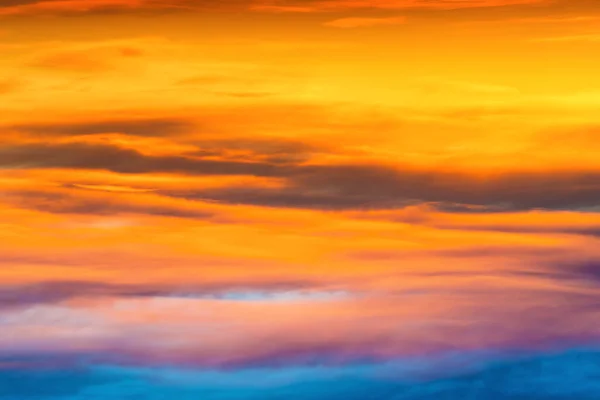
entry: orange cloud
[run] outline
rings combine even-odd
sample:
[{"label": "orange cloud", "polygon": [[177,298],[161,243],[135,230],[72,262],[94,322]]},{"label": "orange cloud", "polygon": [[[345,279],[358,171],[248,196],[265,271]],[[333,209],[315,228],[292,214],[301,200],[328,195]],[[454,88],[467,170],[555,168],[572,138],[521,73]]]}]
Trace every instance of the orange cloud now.
[{"label": "orange cloud", "polygon": [[165,9],[191,10],[198,9],[247,9],[256,11],[279,12],[292,12],[301,13],[319,11],[355,9],[412,9],[438,9],[442,10],[451,9],[490,7],[542,3],[547,0],[477,0],[468,2],[460,0],[438,0],[434,1],[418,0],[379,0],[375,1],[357,0],[311,0],[302,2],[291,0],[241,0],[220,4],[206,1],[174,0],[157,1],[153,0],[25,0],[12,2],[9,6],[0,7],[0,15],[13,15],[37,13],[81,13],[108,10],[131,10],[141,8],[160,10]]},{"label": "orange cloud", "polygon": [[355,18],[345,18],[333,20],[323,24],[326,26],[338,28],[354,28],[365,27],[380,26],[395,25],[402,24],[406,22],[406,18],[404,17],[372,18],[362,18],[359,17]]},{"label": "orange cloud", "polygon": [[266,11],[276,11],[299,12],[344,10],[361,9],[384,9],[391,10],[416,9],[447,10],[469,8],[501,7],[512,5],[523,5],[541,3],[545,3],[547,0],[476,0],[472,1],[454,0],[437,0],[433,1],[421,0],[379,0],[375,1],[359,0],[315,0],[302,2],[298,1],[278,0],[264,2],[257,2],[251,5],[251,9]]},{"label": "orange cloud", "polygon": [[53,70],[59,70],[79,72],[98,72],[107,71],[117,67],[119,64],[128,59],[139,57],[143,54],[142,50],[134,47],[122,46],[99,46],[86,49],[75,50],[55,51],[40,55],[29,64],[35,67]]},{"label": "orange cloud", "polygon": [[142,7],[147,3],[143,0],[50,0],[46,1],[26,0],[21,1],[16,1],[7,6],[0,6],[0,15],[14,15],[44,13],[82,13],[99,10],[124,9],[133,9]]}]

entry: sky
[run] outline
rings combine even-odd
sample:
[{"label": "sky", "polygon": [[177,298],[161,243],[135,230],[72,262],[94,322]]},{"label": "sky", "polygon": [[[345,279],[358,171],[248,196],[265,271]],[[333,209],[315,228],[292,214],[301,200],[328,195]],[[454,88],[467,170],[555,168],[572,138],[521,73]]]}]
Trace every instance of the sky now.
[{"label": "sky", "polygon": [[600,2],[591,0],[1,0],[0,13],[0,398],[8,400],[168,399],[239,400],[592,400],[600,398],[600,79]]}]

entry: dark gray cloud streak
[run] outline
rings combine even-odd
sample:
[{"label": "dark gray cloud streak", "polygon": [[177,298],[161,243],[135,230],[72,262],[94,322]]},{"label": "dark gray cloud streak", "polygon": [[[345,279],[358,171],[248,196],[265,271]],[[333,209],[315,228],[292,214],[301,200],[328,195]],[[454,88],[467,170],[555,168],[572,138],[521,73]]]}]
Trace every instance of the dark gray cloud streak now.
[{"label": "dark gray cloud streak", "polygon": [[24,124],[5,127],[4,129],[14,130],[30,134],[35,136],[46,137],[58,136],[59,137],[82,136],[109,133],[121,133],[133,136],[148,137],[170,137],[173,135],[185,133],[193,129],[194,125],[189,121],[184,119],[170,118],[157,118],[155,119],[122,119],[94,121],[91,122],[55,124],[50,123],[34,124]]},{"label": "dark gray cloud streak", "polygon": [[[0,167],[19,169],[46,168],[97,169],[133,174],[154,173],[174,173],[194,176],[211,175],[246,175],[281,178],[288,183],[284,188],[230,187],[216,189],[164,191],[160,194],[175,197],[267,206],[327,209],[396,208],[423,202],[453,205],[457,204],[483,206],[489,211],[545,209],[555,210],[578,209],[600,205],[600,171],[551,171],[536,173],[516,172],[477,179],[467,174],[435,170],[405,168],[373,164],[311,165],[292,161],[279,163],[266,160],[250,161],[226,159],[209,159],[198,154],[165,156],[144,154],[138,151],[109,145],[76,143],[62,144],[45,144],[37,143],[0,147]],[[289,150],[283,154],[291,155]]]},{"label": "dark gray cloud streak", "polygon": [[6,195],[5,200],[26,208],[35,209],[57,214],[81,214],[104,215],[127,214],[136,214],[183,218],[189,218],[225,222],[217,213],[206,210],[180,207],[176,205],[136,202],[129,196],[118,193],[102,196],[84,196],[79,194],[86,189],[74,189],[70,191],[45,191],[32,189],[13,191]]},{"label": "dark gray cloud streak", "polygon": [[193,175],[239,175],[278,176],[283,174],[275,165],[251,162],[220,161],[210,160],[188,156],[159,156],[147,155],[132,149],[122,148],[110,145],[75,143],[67,144],[43,144],[21,145],[0,148],[0,162],[3,167],[27,169],[36,168],[48,168],[98,169],[121,173],[149,173],[154,172],[177,173]]},{"label": "dark gray cloud streak", "polygon": [[379,165],[307,165],[279,170],[279,175],[288,179],[289,186],[279,189],[232,187],[200,191],[172,192],[168,195],[189,198],[207,198],[226,202],[283,207],[291,207],[325,209],[344,209],[365,208],[369,209],[396,208],[417,203],[440,203],[442,207],[457,204],[483,206],[488,208],[482,211],[495,211],[545,209],[558,210],[591,207],[600,204],[600,172],[577,172],[571,173],[551,172],[535,174],[529,173],[511,173],[483,180],[463,174],[431,170],[402,169]]}]

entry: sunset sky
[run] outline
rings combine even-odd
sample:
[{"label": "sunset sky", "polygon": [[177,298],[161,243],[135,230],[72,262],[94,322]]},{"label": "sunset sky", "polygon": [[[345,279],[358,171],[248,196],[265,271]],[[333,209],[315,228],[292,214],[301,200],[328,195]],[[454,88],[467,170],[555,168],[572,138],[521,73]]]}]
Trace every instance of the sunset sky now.
[{"label": "sunset sky", "polygon": [[600,389],[600,1],[587,0],[0,0],[0,395],[1,399],[83,400],[92,399],[297,400],[598,400]]}]

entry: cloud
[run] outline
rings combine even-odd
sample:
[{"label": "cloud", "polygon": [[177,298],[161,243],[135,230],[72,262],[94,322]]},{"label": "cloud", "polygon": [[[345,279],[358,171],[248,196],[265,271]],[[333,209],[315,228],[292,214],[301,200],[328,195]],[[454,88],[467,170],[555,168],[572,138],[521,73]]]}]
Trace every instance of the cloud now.
[{"label": "cloud", "polygon": [[[234,301],[196,297],[128,296],[32,306],[28,311],[6,310],[3,314],[3,331],[0,337],[0,348],[13,351],[23,348],[41,353],[50,350],[79,351],[109,356],[116,353],[125,364],[178,365],[207,369],[280,368],[299,366],[333,366],[372,362],[384,364],[395,360],[443,357],[450,354],[488,352],[496,354],[518,348],[527,348],[533,353],[553,349],[560,352],[575,343],[592,346],[596,339],[593,327],[597,317],[597,294],[581,286],[540,284],[538,279],[521,277],[519,282],[509,279],[478,279],[478,285],[473,286],[473,276],[455,282],[448,291],[432,290],[425,296],[387,295],[381,292],[376,295],[307,301]],[[319,329],[327,323],[328,329]],[[509,324],[505,321],[520,321]]]},{"label": "cloud", "polygon": [[287,177],[290,184],[282,188],[251,188],[233,187],[203,191],[198,193],[182,191],[168,194],[188,198],[201,197],[227,202],[270,206],[327,209],[354,209],[401,208],[411,204],[420,203],[463,204],[467,206],[484,206],[491,212],[517,210],[546,209],[569,209],[597,205],[600,192],[598,181],[600,174],[595,172],[508,173],[486,179],[480,179],[464,173],[374,165],[327,165],[297,166],[287,171],[281,170],[282,177]]},{"label": "cloud", "polygon": [[337,28],[357,28],[364,27],[383,26],[404,24],[406,21],[406,17],[398,17],[376,18],[363,18],[357,17],[355,18],[343,18],[330,21],[323,24],[326,26]]},{"label": "cloud", "polygon": [[57,70],[61,70],[81,72],[101,72],[112,69],[112,64],[105,59],[96,57],[81,53],[62,53],[60,54],[55,54],[43,57],[31,63],[31,65],[40,68]]},{"label": "cloud", "polygon": [[75,72],[95,73],[109,71],[115,69],[124,62],[138,57],[144,54],[142,49],[130,46],[97,46],[84,49],[78,49],[55,51],[38,55],[28,64],[31,66],[48,70]]},{"label": "cloud", "polygon": [[[398,257],[397,263],[359,262],[330,263],[330,258],[317,267],[280,265],[269,281],[257,279],[267,267],[262,260],[236,266],[234,271],[227,271],[227,263],[202,262],[202,258],[161,254],[156,246],[164,241],[154,226],[125,232],[123,236],[97,236],[95,244],[83,239],[74,245],[55,242],[43,251],[5,250],[0,256],[6,276],[14,269],[33,283],[23,284],[5,282],[0,291],[0,303],[4,303],[0,349],[25,349],[39,354],[48,351],[62,351],[110,357],[117,354],[125,364],[174,365],[232,371],[254,367],[282,369],[315,365],[331,367],[372,362],[378,365],[395,360],[442,357],[449,352],[494,351],[534,346],[562,349],[574,340],[587,344],[597,320],[597,291],[581,278],[574,283],[572,277],[588,277],[586,270],[564,264],[564,278],[556,266],[569,260],[569,253],[558,255],[552,242],[545,242],[528,253],[526,240],[491,251],[484,245],[505,238],[500,235],[472,235],[473,249],[465,244],[465,236],[430,231],[432,241],[466,251],[443,254],[430,247],[422,247],[421,257]],[[321,230],[345,233],[339,240],[314,237],[316,246],[338,250],[369,246],[397,249],[408,237],[412,249],[428,231],[422,229],[406,233],[404,225],[359,224],[336,215],[334,220],[306,221],[311,237]],[[194,237],[185,252],[206,252],[200,245],[222,228],[190,230],[179,224],[167,227],[168,245],[180,249],[183,238]],[[148,229],[153,251],[141,251],[138,257],[119,257],[119,253],[107,251],[103,237],[127,249],[136,245],[121,242],[125,235],[134,236]],[[260,236],[262,229],[247,227],[258,238],[224,234],[233,249],[248,240],[254,258],[264,250],[271,258],[280,243]],[[322,294],[330,292],[309,279],[295,281],[293,275],[325,282],[333,277],[335,287],[351,294],[334,300],[302,294],[304,289]],[[313,251],[298,239],[296,225],[286,225],[269,237],[291,236],[291,255]],[[418,364],[414,367],[423,377],[441,373],[435,369],[425,371]],[[49,233],[47,226],[38,235],[25,238],[29,243]],[[259,292],[260,299],[249,301],[246,290]],[[291,300],[282,303],[278,292],[291,292]],[[543,265],[539,255],[545,253],[555,264]],[[88,231],[75,229],[72,234],[86,238]],[[562,245],[577,253],[574,240]],[[52,230],[52,237],[64,237],[64,230]],[[477,261],[467,259],[476,249],[480,251]],[[548,274],[543,278],[525,274],[530,271]],[[97,251],[82,251],[79,246],[95,246]],[[417,286],[424,294],[405,294]],[[396,380],[403,369],[389,371]],[[464,372],[464,363],[458,363],[454,370]],[[90,276],[99,277],[99,283],[89,283]],[[74,281],[52,281],[64,276]],[[267,215],[278,223],[275,212]],[[352,270],[353,280],[343,275]],[[150,282],[139,285],[119,282]],[[358,239],[355,227],[363,234]],[[537,236],[531,243],[541,242]]]},{"label": "cloud", "polygon": [[554,273],[557,274],[557,278],[559,279],[571,276],[587,281],[588,284],[600,284],[600,259],[595,259],[591,257],[586,258],[588,259],[566,261],[564,262],[556,262],[552,265],[555,267]]},{"label": "cloud", "polygon": [[[335,293],[317,291],[310,281],[300,281],[282,280],[278,281],[252,282],[245,284],[237,282],[213,284],[192,283],[141,285],[112,284],[90,281],[48,281],[19,285],[0,285],[0,309],[5,309],[29,307],[38,304],[50,304],[59,303],[79,298],[89,299],[98,298],[163,298],[220,299],[226,301],[271,301],[283,300],[296,301],[306,299],[327,299],[328,295],[334,298]],[[1,263],[8,264],[18,262],[61,262],[58,260],[47,260],[42,257],[13,255],[5,253],[6,259]]]},{"label": "cloud", "polygon": [[46,123],[28,124],[8,126],[4,128],[42,137],[47,136],[56,136],[69,137],[111,133],[120,133],[133,136],[150,137],[170,137],[192,131],[194,126],[191,122],[185,119],[169,118],[141,118],[139,119],[121,119],[78,122],[56,123]]},{"label": "cloud", "polygon": [[83,184],[73,184],[72,187],[74,187],[89,190],[109,192],[120,193],[145,193],[155,191],[155,189],[134,188],[125,186],[105,185]]},{"label": "cloud", "polygon": [[[489,212],[540,209],[563,210],[597,206],[600,193],[600,172],[594,170],[529,172],[519,171],[500,173],[481,178],[465,172],[368,163],[360,164],[311,164],[298,162],[288,156],[295,150],[282,152],[284,163],[266,159],[237,160],[233,158],[212,159],[201,154],[165,155],[145,154],[133,149],[103,144],[73,143],[59,144],[32,143],[0,148],[0,162],[5,168],[16,169],[48,168],[97,169],[123,173],[174,173],[193,176],[245,175],[283,179],[287,183],[280,187],[241,187],[231,186],[223,188],[161,191],[161,194],[189,199],[199,199],[267,206],[327,209],[378,208],[398,208],[417,203],[437,203],[451,207],[456,204],[486,207]],[[259,143],[246,142],[251,148]]]},{"label": "cloud", "polygon": [[66,144],[34,144],[0,148],[1,162],[5,168],[45,168],[99,169],[122,173],[147,173],[152,172],[175,173],[194,175],[240,175],[279,176],[285,172],[273,164],[254,162],[220,161],[187,156],[169,156],[147,155],[133,149],[124,148],[110,145],[79,143],[70,143]]},{"label": "cloud", "polygon": [[414,9],[447,10],[470,8],[502,7],[513,5],[527,5],[532,4],[545,3],[547,0],[476,0],[472,1],[454,0],[379,0],[375,1],[361,0],[323,0],[301,1],[279,0],[273,0],[262,2],[256,2],[251,5],[251,9],[266,11],[309,12],[366,9],[401,10]]},{"label": "cloud", "polygon": [[441,229],[471,230],[474,231],[493,231],[513,233],[525,233],[548,234],[568,234],[573,235],[596,236],[600,237],[600,224],[579,225],[575,224],[567,224],[529,225],[526,223],[520,224],[505,224],[499,223],[486,225],[484,224],[474,224],[472,225],[456,223],[456,225],[440,223],[434,225]]},{"label": "cloud", "polygon": [[400,210],[388,211],[376,211],[369,213],[359,213],[356,217],[381,219],[403,223],[423,225],[437,229],[454,230],[458,232],[488,231],[497,232],[547,235],[560,234],[594,236],[600,236],[600,214],[592,211],[544,211],[502,212],[494,213],[484,206],[454,205],[428,203],[412,206]]},{"label": "cloud", "polygon": [[93,296],[124,295],[128,293],[127,289],[123,288],[113,287],[104,284],[91,282],[45,282],[36,284],[13,286],[5,285],[0,287],[0,308],[20,307],[29,306],[36,304],[45,304],[59,302],[78,296]]},{"label": "cloud", "polygon": [[132,214],[195,219],[210,221],[219,219],[219,213],[197,204],[181,203],[149,194],[145,194],[138,192],[121,192],[109,191],[105,193],[87,190],[69,190],[65,189],[60,190],[54,189],[39,190],[33,189],[16,190],[5,192],[3,200],[5,204],[10,203],[19,208],[27,208],[57,214],[113,215]]},{"label": "cloud", "polygon": [[0,15],[44,14],[45,13],[85,13],[95,11],[124,10],[131,9],[135,9],[151,2],[132,0],[93,0],[95,1],[82,0],[14,0],[0,6]]},{"label": "cloud", "polygon": [[312,156],[330,151],[330,146],[325,145],[308,143],[300,140],[288,139],[284,139],[273,137],[253,138],[241,137],[237,138],[233,137],[229,139],[212,139],[194,140],[193,143],[200,149],[192,155],[202,156],[208,155],[240,160],[246,159],[253,160],[259,160],[263,162],[275,164],[296,164],[304,161],[308,161]]},{"label": "cloud", "polygon": [[181,0],[98,0],[91,1],[84,0],[25,0],[5,2],[0,8],[0,15],[14,15],[48,13],[81,13],[117,11],[121,12],[139,9],[156,10],[180,10],[187,11],[213,9],[224,10],[247,10],[267,12],[293,12],[297,13],[365,9],[391,9],[396,10],[415,9],[450,10],[468,8],[499,7],[511,5],[522,5],[544,3],[546,0],[476,0],[472,1],[452,0],[379,0],[375,1],[359,0],[309,0],[305,1],[281,0],[231,0],[220,2]]}]

